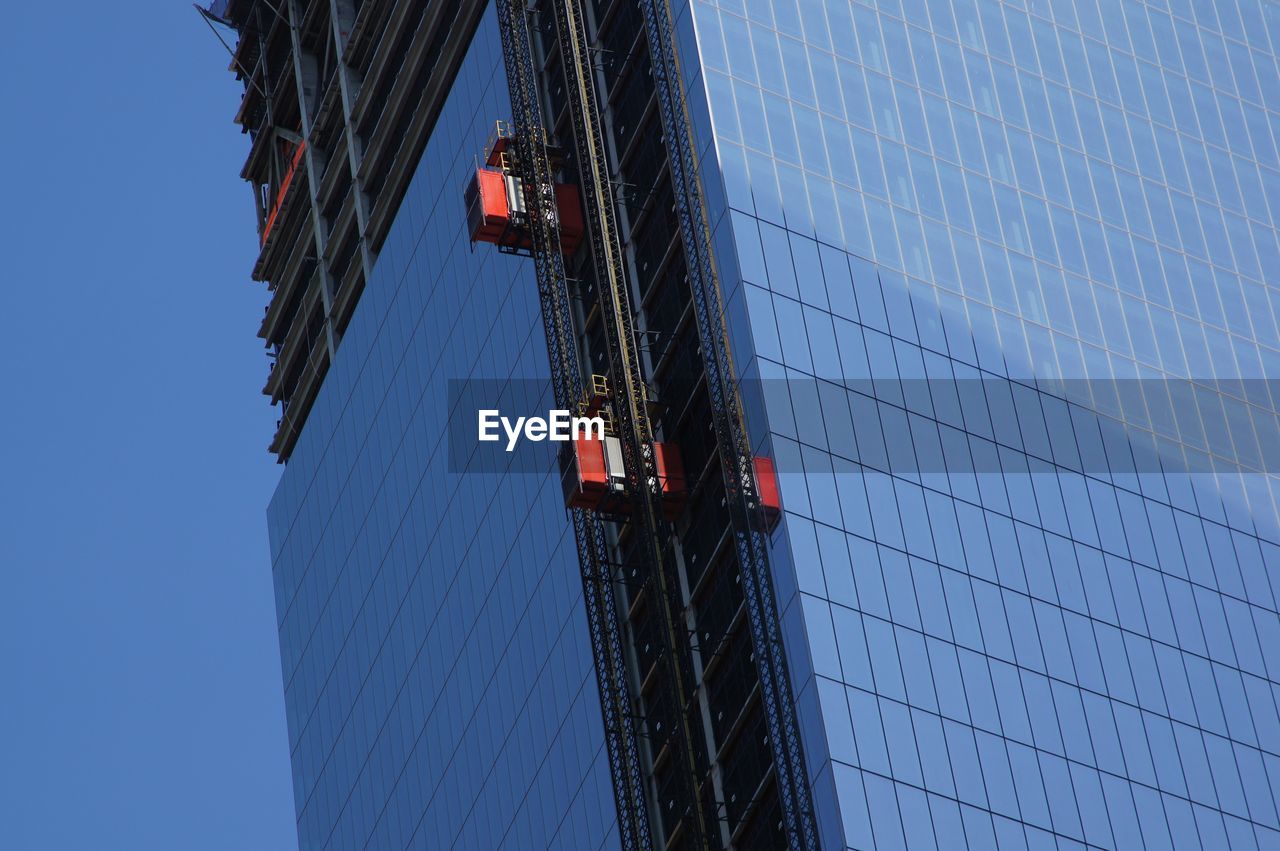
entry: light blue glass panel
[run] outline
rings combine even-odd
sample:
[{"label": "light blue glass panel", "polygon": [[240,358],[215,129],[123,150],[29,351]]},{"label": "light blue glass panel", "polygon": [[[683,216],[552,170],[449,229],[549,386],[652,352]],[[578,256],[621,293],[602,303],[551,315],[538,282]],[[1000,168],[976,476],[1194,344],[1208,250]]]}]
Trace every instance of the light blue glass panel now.
[{"label": "light blue glass panel", "polygon": [[[1266,463],[1277,399],[1268,380],[1279,377],[1280,243],[1280,73],[1276,62],[1280,9],[1262,0],[1155,3],[1053,0],[1039,2],[815,0],[693,0],[690,12],[700,45],[725,44],[714,66],[726,75],[710,97],[709,169],[723,165],[734,236],[754,284],[740,319],[752,326],[735,358],[744,374],[789,377],[788,405],[753,409],[752,430],[780,461],[787,525],[804,523],[819,541],[847,540],[847,560],[821,556],[828,583],[803,585],[802,594],[830,601],[839,665],[815,659],[794,668],[842,673],[848,705],[820,701],[827,741],[805,741],[821,789],[819,819],[854,848],[954,844],[972,847],[1270,847],[1280,843],[1274,792],[1280,779],[1280,670],[1267,655],[1280,641],[1280,542],[1275,469]],[[1251,472],[1200,473],[1192,451],[1223,452]],[[1147,436],[1122,447],[1090,409],[1135,425]],[[957,380],[953,392],[911,386],[924,375]],[[781,570],[801,570],[795,551],[776,558]],[[832,652],[812,641],[789,653]]]}]

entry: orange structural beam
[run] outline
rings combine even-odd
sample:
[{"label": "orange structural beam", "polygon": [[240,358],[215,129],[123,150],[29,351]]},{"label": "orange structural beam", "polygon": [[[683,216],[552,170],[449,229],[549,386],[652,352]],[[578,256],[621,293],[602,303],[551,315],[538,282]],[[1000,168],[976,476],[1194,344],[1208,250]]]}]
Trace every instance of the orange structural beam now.
[{"label": "orange structural beam", "polygon": [[306,142],[302,141],[298,145],[291,160],[280,186],[276,198],[267,218],[261,237],[261,244],[265,245],[273,227],[277,216],[291,186],[292,181],[298,165],[305,150]]}]

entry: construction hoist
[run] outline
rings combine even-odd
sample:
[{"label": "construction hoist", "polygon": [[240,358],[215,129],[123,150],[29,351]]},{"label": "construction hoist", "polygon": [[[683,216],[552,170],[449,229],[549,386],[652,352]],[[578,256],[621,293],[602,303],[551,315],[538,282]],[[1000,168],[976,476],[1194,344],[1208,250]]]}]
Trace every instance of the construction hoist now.
[{"label": "construction hoist", "polygon": [[[583,4],[578,0],[551,0],[541,5],[553,14],[573,136],[578,185],[556,179],[567,167],[563,150],[547,141],[531,38],[531,11],[522,0],[495,0],[512,108],[511,124],[500,123],[464,195],[472,241],[493,243],[502,251],[530,256],[534,261],[556,405],[605,420],[604,434],[573,439],[561,452],[562,485],[573,521],[622,848],[655,848],[650,812],[660,819],[661,847],[710,848],[716,807],[707,757],[698,749],[690,716],[696,688],[669,523],[683,511],[687,487],[678,448],[655,440],[650,413],[652,402],[642,368],[608,162]],[[797,850],[819,847],[766,554],[767,534],[779,517],[777,480],[770,460],[752,457],[736,392],[692,147],[666,0],[641,0],[671,167],[708,382],[719,453],[744,585],[747,611],[787,842]],[[654,667],[664,686],[644,709],[633,699],[615,586],[623,582],[658,608]],[[593,375],[584,393],[566,263],[585,241],[590,252],[607,358],[607,375]],[[611,557],[603,521],[627,521],[639,538],[640,567],[626,574]],[[661,786],[641,763],[639,736],[648,741],[650,766],[676,766]]]}]

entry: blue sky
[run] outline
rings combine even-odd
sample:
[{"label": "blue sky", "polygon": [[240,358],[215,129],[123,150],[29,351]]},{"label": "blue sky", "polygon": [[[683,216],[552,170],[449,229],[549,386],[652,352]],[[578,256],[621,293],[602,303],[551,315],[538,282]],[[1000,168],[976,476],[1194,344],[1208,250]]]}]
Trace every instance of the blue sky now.
[{"label": "blue sky", "polygon": [[0,373],[5,383],[0,419],[0,849],[276,849],[296,847],[264,508],[280,472],[265,450],[276,414],[259,394],[268,366],[256,331],[265,302],[265,287],[249,280],[256,242],[249,189],[237,177],[248,144],[231,121],[240,97],[224,51],[187,2],[6,3],[6,48],[0,52],[0,156],[6,167],[0,219]]}]

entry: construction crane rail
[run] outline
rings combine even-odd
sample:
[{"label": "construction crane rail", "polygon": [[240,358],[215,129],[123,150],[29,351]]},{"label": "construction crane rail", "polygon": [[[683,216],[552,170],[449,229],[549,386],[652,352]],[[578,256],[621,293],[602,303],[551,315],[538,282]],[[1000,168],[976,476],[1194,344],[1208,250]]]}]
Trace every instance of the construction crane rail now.
[{"label": "construction crane rail", "polygon": [[615,215],[615,207],[596,89],[595,64],[591,55],[582,4],[577,0],[553,0],[570,118],[574,136],[596,277],[602,289],[601,316],[615,398],[615,407],[634,511],[633,522],[638,522],[646,538],[642,554],[651,565],[648,575],[657,587],[654,596],[662,621],[658,636],[666,682],[679,714],[668,740],[682,766],[677,775],[682,805],[673,824],[663,824],[669,841],[679,828],[690,833],[693,848],[707,848],[707,829],[699,790],[710,780],[702,776],[689,720],[692,682],[685,658],[689,641],[683,641],[682,602],[662,549],[669,532],[662,516],[661,496],[652,425],[648,417],[649,393],[639,356],[624,260]]},{"label": "construction crane rail", "polygon": [[[566,199],[555,173],[562,164],[558,147],[553,157],[543,120],[529,9],[523,0],[496,0],[512,109],[512,131],[495,156],[504,176],[513,231],[503,224],[490,241],[533,258],[557,406],[592,405],[611,415],[610,445],[596,444],[592,491],[574,491],[572,514],[622,846],[629,850],[654,848],[647,789],[654,797],[652,816],[662,828],[662,846],[706,849],[721,817],[711,759],[698,750],[690,715],[699,705],[693,657],[697,637],[690,628],[666,518],[674,515],[667,489],[671,458],[655,440],[650,398],[632,304],[597,87],[598,66],[581,0],[543,0],[552,13],[582,201],[581,219],[562,219]],[[654,77],[692,300],[735,550],[743,581],[743,598],[767,730],[783,833],[790,848],[819,848],[815,818],[767,554],[768,532],[777,516],[776,482],[767,459],[753,459],[736,385],[704,201],[702,197],[669,0],[639,0]],[[598,293],[591,314],[599,318],[609,381],[595,382],[585,401],[565,258],[585,235]],[[623,588],[652,608],[657,623],[648,620],[643,682],[631,682],[617,594]],[[611,560],[602,516],[626,522],[639,534],[640,586]],[[642,767],[638,736],[647,742],[650,773]],[[586,459],[583,454],[576,481],[583,488]],[[647,698],[632,700],[633,684]],[[495,186],[496,174],[477,175]],[[608,492],[624,492],[621,504]]]},{"label": "construction crane rail", "polygon": [[743,572],[747,610],[774,759],[774,766],[789,846],[798,849],[818,849],[819,843],[808,779],[767,557],[765,521],[758,496],[750,443],[745,428],[741,402],[734,384],[734,371],[723,319],[723,306],[713,259],[706,211],[697,177],[697,153],[689,137],[691,122],[682,86],[670,0],[640,0],[665,136],[669,143],[669,163],[690,276],[699,336],[706,356],[707,382],[723,473],[734,526],[735,542]]},{"label": "construction crane rail", "polygon": [[[539,102],[527,13],[522,0],[495,0],[512,108],[516,169],[523,183],[541,308],[556,404],[563,409],[572,407],[580,390],[580,380],[558,223],[554,185]],[[595,665],[621,845],[624,851],[647,851],[653,847],[628,684],[613,584],[599,565],[608,563],[601,519],[575,508],[572,517],[583,585],[583,597]]]}]

